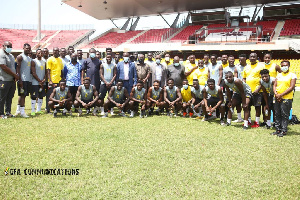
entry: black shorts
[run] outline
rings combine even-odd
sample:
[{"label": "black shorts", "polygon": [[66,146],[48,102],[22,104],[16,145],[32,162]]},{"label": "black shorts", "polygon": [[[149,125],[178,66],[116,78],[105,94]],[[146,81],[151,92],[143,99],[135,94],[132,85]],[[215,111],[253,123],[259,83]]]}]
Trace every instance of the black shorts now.
[{"label": "black shorts", "polygon": [[[108,109],[109,108],[110,109],[117,106],[115,105],[117,104],[112,103],[114,102],[109,101]],[[116,103],[122,104],[125,102],[123,101],[122,102],[118,102]]]},{"label": "black shorts", "polygon": [[[268,106],[270,110],[274,110],[274,102],[273,104],[274,99],[274,95],[267,94],[268,100]],[[264,98],[262,100],[262,106],[265,106],[266,104]]]},{"label": "black shorts", "polygon": [[41,91],[40,90],[40,86],[38,85],[32,85],[31,89],[32,89],[31,95],[32,99],[36,99],[37,98],[41,99],[46,96],[46,85],[43,85],[43,87]]},{"label": "black shorts", "polygon": [[256,106],[255,107],[263,105],[262,104],[262,93],[259,93],[255,95],[253,93],[252,96],[252,106]]},{"label": "black shorts", "polygon": [[77,91],[79,86],[68,86],[70,92],[73,97],[76,95]]},{"label": "black shorts", "polygon": [[197,98],[196,97],[194,104],[195,105],[199,104],[203,99]]},{"label": "black shorts", "polygon": [[111,88],[112,87],[108,88],[107,88],[105,84],[101,84],[100,86],[99,93],[99,97],[100,99],[104,99],[108,91],[109,92]]},{"label": "black shorts", "polygon": [[221,100],[219,98],[213,97],[209,97],[211,98],[207,99],[207,106],[209,106],[213,107],[217,105],[217,103]]},{"label": "black shorts", "polygon": [[27,81],[22,81],[23,85],[23,88],[24,92],[25,93],[21,94],[21,88],[20,88],[18,84],[18,96],[25,95],[23,96],[27,96],[31,93],[31,89],[32,85],[31,82]]}]

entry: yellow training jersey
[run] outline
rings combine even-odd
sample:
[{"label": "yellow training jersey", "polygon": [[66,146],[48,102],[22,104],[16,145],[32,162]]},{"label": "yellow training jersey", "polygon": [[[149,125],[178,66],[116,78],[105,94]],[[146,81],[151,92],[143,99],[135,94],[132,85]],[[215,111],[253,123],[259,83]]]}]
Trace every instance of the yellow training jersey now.
[{"label": "yellow training jersey", "polygon": [[271,60],[270,64],[265,64],[264,62],[264,68],[269,70],[269,74],[271,78],[272,77],[276,78],[277,74],[276,67],[277,64],[272,62]]},{"label": "yellow training jersey", "polygon": [[183,102],[187,102],[191,100],[192,98],[191,92],[191,88],[190,85],[186,91],[184,88],[181,88],[181,93],[183,101]]},{"label": "yellow training jersey", "polygon": [[250,87],[252,92],[254,92],[260,84],[260,81],[261,77],[260,72],[264,67],[263,65],[257,62],[256,64],[252,65],[248,65],[244,68],[243,77],[244,78],[246,78],[246,82]]},{"label": "yellow training jersey", "polygon": [[[193,85],[193,80],[194,78],[197,79],[199,71],[196,69],[188,76],[187,77],[187,78],[189,85]],[[190,70],[196,66],[196,64],[192,64],[190,63],[186,65],[185,68],[185,72],[189,72]]]},{"label": "yellow training jersey", "polygon": [[229,66],[229,65],[228,61],[226,64],[222,64],[223,69]]},{"label": "yellow training jersey", "polygon": [[56,58],[53,56],[47,59],[47,69],[50,69],[50,76],[53,83],[59,83],[59,82],[61,79],[61,73],[64,67],[63,63],[61,58]]},{"label": "yellow training jersey", "polygon": [[206,83],[208,79],[208,68],[204,67],[203,69],[198,68],[197,71],[198,69],[198,75],[197,79],[199,80],[199,84],[203,86],[205,86]]},{"label": "yellow training jersey", "polygon": [[[290,86],[291,80],[293,79],[297,79],[297,78],[296,74],[289,72],[287,73],[279,73],[276,78],[277,80],[277,84],[276,91],[279,95],[280,94],[287,90]],[[291,92],[283,96],[282,99],[293,99],[293,95],[294,91],[293,89]]]}]

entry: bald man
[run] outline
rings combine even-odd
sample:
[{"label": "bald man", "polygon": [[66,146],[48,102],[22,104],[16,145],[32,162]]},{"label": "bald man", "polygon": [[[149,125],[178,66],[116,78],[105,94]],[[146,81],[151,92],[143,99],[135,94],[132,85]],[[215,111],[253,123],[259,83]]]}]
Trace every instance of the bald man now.
[{"label": "bald man", "polygon": [[[11,107],[12,99],[13,99],[16,87],[15,81],[19,80],[19,77],[15,69],[14,60],[15,60],[12,54],[10,54],[10,53],[12,49],[12,43],[7,41],[3,44],[2,50],[1,48],[0,51],[0,118],[4,119],[8,117],[12,117],[11,111]],[[4,104],[5,106],[6,117],[4,114]]]},{"label": "bald man", "polygon": [[168,65],[167,72],[167,78],[171,78],[174,79],[174,85],[179,88],[181,89],[183,80],[185,77],[184,72],[185,74],[185,70],[184,66],[179,63],[179,57],[177,56],[175,56],[173,60],[173,64],[169,66]]}]

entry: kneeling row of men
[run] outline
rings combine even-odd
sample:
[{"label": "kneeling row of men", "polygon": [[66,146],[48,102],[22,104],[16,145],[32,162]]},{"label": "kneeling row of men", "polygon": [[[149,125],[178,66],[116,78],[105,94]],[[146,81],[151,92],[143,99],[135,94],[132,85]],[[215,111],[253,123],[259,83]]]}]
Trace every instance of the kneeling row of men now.
[{"label": "kneeling row of men", "polygon": [[[147,92],[142,81],[138,81],[137,85],[133,88],[130,94],[123,86],[123,80],[117,80],[116,85],[111,88],[104,104],[104,117],[108,117],[108,110],[114,107],[118,108],[121,116],[125,116],[126,110],[131,110],[130,117],[134,117],[140,106],[140,117],[146,117],[145,111],[149,109],[150,116],[154,112],[154,108],[157,107],[156,113],[158,114],[165,108],[169,116],[176,116],[182,108],[183,116],[186,116],[188,112],[190,116],[196,115],[199,119],[202,111],[204,115],[203,121],[209,120],[211,114],[218,109],[221,115],[221,124],[225,125],[224,120],[225,106],[222,88],[216,85],[214,79],[209,79],[206,87],[199,85],[198,79],[193,79],[193,87],[188,86],[188,80],[184,80],[181,90],[174,85],[174,79],[167,79],[167,85],[164,89],[159,86],[159,81],[155,81],[152,87]],[[249,105],[252,97],[251,88],[245,83],[239,79],[233,77],[232,72],[227,72],[225,81],[228,99],[228,107],[236,106],[239,102],[244,109],[245,116],[244,125],[247,129],[249,114]],[[74,105],[78,110],[78,116],[82,115],[82,108],[84,108],[89,112],[92,107],[94,107],[93,114],[96,115],[101,103],[96,87],[90,84],[90,78],[86,77],[83,82],[83,85],[79,86],[75,99]],[[61,80],[58,87],[54,89],[49,100],[49,107],[54,110],[54,116],[57,116],[57,110],[64,107],[63,116],[72,108],[72,96],[66,85],[65,81]],[[229,109],[227,116],[227,125],[231,124],[232,109]],[[233,98],[231,95],[234,90]]]}]

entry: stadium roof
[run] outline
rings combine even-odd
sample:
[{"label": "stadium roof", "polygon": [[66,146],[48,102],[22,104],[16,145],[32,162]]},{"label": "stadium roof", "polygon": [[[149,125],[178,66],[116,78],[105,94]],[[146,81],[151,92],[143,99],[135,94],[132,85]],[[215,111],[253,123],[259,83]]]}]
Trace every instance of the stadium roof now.
[{"label": "stadium roof", "polygon": [[[278,3],[278,0],[233,0],[235,1],[227,0],[164,0],[62,0],[62,2],[75,8],[95,18],[100,20],[107,19],[118,19],[118,18],[154,15],[160,14],[175,13],[196,10],[210,9],[241,6],[275,3]],[[290,2],[288,1],[282,0],[279,2]]]}]

